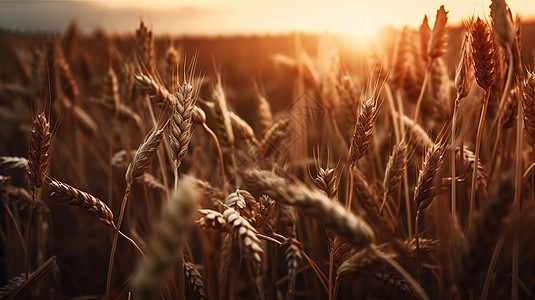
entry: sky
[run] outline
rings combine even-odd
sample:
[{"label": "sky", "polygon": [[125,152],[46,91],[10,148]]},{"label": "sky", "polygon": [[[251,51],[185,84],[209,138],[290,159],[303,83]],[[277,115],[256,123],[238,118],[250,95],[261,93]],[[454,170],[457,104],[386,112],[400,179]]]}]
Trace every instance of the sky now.
[{"label": "sky", "polygon": [[[376,30],[386,26],[400,27],[406,25],[417,27],[426,13],[429,17],[431,28],[437,8],[443,5],[448,13],[450,24],[457,24],[472,16],[488,16],[490,1],[472,0],[354,0],[326,0],[322,1],[302,0],[156,0],[149,1],[133,0],[109,0],[79,1],[75,0],[53,1],[27,1],[23,0],[13,1],[0,0],[0,28],[9,28],[17,30],[42,30],[63,31],[74,19],[83,31],[89,32],[98,27],[114,32],[132,32],[142,20],[150,26],[154,32],[174,34],[207,35],[279,33],[295,31],[344,33],[364,36],[373,34]],[[519,13],[525,19],[535,18],[535,0],[507,0],[513,13]]]}]

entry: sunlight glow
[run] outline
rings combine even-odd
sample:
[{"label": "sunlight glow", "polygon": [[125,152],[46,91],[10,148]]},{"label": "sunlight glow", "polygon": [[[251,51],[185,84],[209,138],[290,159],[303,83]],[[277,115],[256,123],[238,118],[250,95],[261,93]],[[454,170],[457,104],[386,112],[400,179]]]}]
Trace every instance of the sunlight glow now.
[{"label": "sunlight glow", "polygon": [[[272,33],[294,31],[342,33],[362,38],[372,37],[380,28],[387,26],[400,27],[406,25],[413,27],[419,26],[424,15],[428,16],[432,28],[436,10],[443,4],[447,10],[450,24],[460,24],[462,20],[474,16],[488,16],[490,0],[430,0],[426,1],[418,0],[399,1],[395,0],[377,0],[369,1],[341,0],[319,1],[294,0],[290,1],[279,0],[263,1],[228,0],[214,1],[204,0],[196,1],[190,0],[174,1],[170,0],[140,1],[119,0],[114,2],[113,6],[136,6],[148,13],[165,9],[196,8],[200,14],[203,11],[211,12],[211,16],[202,19],[204,30],[219,30],[223,33]],[[535,7],[532,0],[510,0],[508,2],[513,12],[520,12],[524,16],[535,16]]]},{"label": "sunlight glow", "polygon": [[[128,31],[138,25],[140,18],[147,22],[155,31],[164,33],[197,35],[286,33],[296,31],[320,33],[324,32],[341,33],[361,38],[373,37],[378,30],[386,26],[399,27],[406,25],[414,28],[419,26],[424,16],[428,16],[432,28],[436,11],[442,4],[448,12],[448,25],[454,26],[473,16],[488,17],[490,0],[370,0],[334,0],[324,1],[302,0],[258,0],[254,1],[240,0],[157,0],[147,1],[143,0],[43,1],[0,1],[0,26],[19,28],[35,28],[53,30],[64,28],[74,19],[86,30],[101,27],[120,32]],[[507,0],[513,13],[519,13],[524,20],[532,19],[535,15],[534,0]]]}]

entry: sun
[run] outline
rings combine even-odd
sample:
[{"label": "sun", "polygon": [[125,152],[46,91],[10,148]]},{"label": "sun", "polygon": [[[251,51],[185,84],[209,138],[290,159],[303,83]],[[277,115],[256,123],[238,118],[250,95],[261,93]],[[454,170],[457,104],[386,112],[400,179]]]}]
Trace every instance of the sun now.
[{"label": "sun", "polygon": [[345,18],[338,22],[331,25],[329,30],[357,40],[365,40],[374,39],[379,31],[381,25],[373,21],[371,18],[362,16],[354,16],[356,17]]}]

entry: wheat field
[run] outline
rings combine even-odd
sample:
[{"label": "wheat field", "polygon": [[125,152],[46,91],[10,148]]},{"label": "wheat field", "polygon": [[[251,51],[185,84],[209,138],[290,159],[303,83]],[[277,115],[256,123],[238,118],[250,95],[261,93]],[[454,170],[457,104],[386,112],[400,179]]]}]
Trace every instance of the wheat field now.
[{"label": "wheat field", "polygon": [[[535,75],[533,67],[534,27],[512,14],[504,1],[493,0],[488,19],[467,18],[461,28],[450,27],[446,7],[439,7],[434,18],[424,18],[419,28],[404,28],[390,33],[392,43],[357,54],[341,54],[337,38],[326,36],[261,37],[199,40],[158,35],[142,22],[129,36],[98,31],[83,35],[73,24],[64,35],[0,31],[0,143],[1,299],[516,299],[535,299]],[[253,67],[264,68],[262,75],[252,74]]]}]

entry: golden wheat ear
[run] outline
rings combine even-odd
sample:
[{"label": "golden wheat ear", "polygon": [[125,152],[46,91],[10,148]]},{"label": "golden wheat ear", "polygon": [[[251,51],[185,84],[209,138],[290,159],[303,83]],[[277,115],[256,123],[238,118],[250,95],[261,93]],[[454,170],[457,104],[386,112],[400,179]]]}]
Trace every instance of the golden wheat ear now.
[{"label": "golden wheat ear", "polygon": [[102,201],[88,193],[82,191],[67,184],[52,178],[49,178],[47,185],[51,192],[50,197],[57,200],[66,202],[69,205],[78,206],[87,211],[95,215],[105,224],[115,228],[113,213],[109,207]]},{"label": "golden wheat ear", "polygon": [[188,83],[178,86],[177,101],[172,110],[169,125],[169,136],[171,153],[177,169],[178,169],[187,153],[192,134],[192,125],[195,112],[195,107],[196,100],[194,97],[193,86]]},{"label": "golden wheat ear", "polygon": [[348,238],[353,245],[357,247],[366,247],[374,243],[375,239],[374,233],[370,226],[363,220],[347,210],[337,202],[333,202],[324,194],[318,191],[311,190],[302,184],[292,184],[271,172],[255,170],[246,170],[244,175],[251,185],[260,188],[269,196],[276,200],[284,204],[300,207],[300,208],[323,221],[328,226],[337,233]]},{"label": "golden wheat ear", "polygon": [[350,162],[352,166],[356,165],[357,161],[365,155],[372,138],[375,127],[375,122],[378,116],[379,108],[375,99],[371,98],[363,103],[361,112],[359,116],[355,125],[354,133],[352,138],[349,152]]},{"label": "golden wheat ear", "polygon": [[131,163],[129,165],[125,175],[126,180],[129,184],[135,179],[141,177],[147,170],[151,162],[153,157],[157,150],[162,140],[165,128],[166,123],[162,128],[157,128],[148,133],[144,140],[138,148],[133,158]]},{"label": "golden wheat ear", "polygon": [[31,189],[39,188],[43,186],[45,180],[48,163],[51,137],[50,126],[44,114],[40,112],[34,120],[32,126],[30,138],[30,147],[28,163],[28,176]]}]

